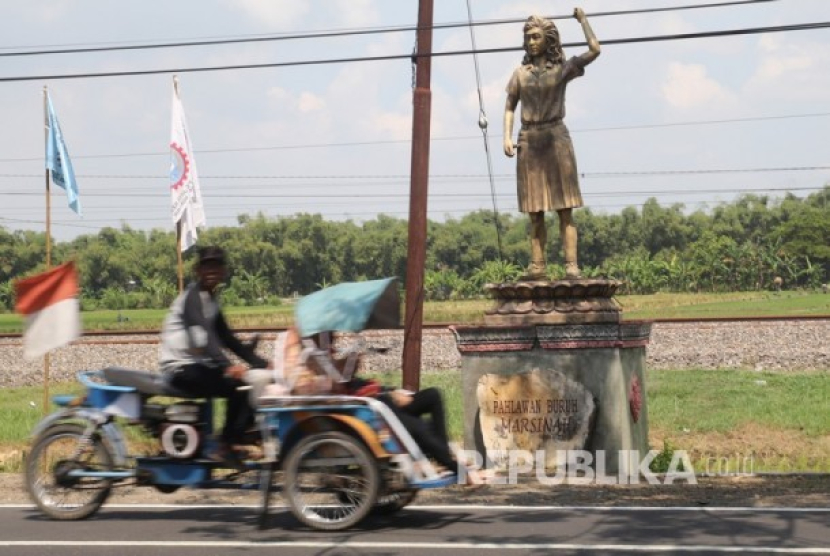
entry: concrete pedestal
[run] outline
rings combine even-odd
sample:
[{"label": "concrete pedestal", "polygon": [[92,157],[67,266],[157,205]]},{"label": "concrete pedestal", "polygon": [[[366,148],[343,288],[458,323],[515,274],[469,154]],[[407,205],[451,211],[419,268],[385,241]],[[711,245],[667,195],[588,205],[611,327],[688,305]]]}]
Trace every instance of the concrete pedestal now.
[{"label": "concrete pedestal", "polygon": [[[486,442],[482,435],[479,402],[477,396],[479,380],[486,375],[511,375],[530,373],[544,377],[546,373],[557,372],[582,385],[592,396],[596,408],[584,447],[593,453],[595,458],[604,451],[605,471],[610,474],[627,474],[648,453],[648,423],[645,399],[645,351],[652,327],[650,322],[632,321],[627,322],[538,324],[511,326],[453,327],[461,360],[464,400],[464,447],[486,453]],[[639,451],[633,462],[627,457],[619,457],[620,450]],[[510,404],[511,411],[518,406]]]}]

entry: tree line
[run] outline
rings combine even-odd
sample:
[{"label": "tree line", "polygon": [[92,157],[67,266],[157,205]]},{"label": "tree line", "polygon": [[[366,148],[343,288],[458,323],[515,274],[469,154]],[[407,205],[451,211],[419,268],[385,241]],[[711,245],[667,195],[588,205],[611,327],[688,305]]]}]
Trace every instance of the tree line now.
[{"label": "tree line", "polygon": [[[662,206],[652,197],[641,208],[629,207],[616,214],[598,214],[588,207],[574,212],[579,234],[580,264],[585,277],[606,277],[624,281],[621,293],[750,291],[778,288],[817,288],[830,280],[830,185],[804,198],[790,195],[777,199],[751,194],[712,209],[686,213],[682,204]],[[301,295],[338,282],[397,276],[404,283],[407,253],[408,221],[383,215],[365,222],[325,220],[321,215],[302,213],[287,217],[270,218],[260,214],[238,216],[238,226],[208,228],[200,234],[199,244],[219,244],[229,253],[230,277],[222,297],[227,305],[277,304],[282,297]],[[53,245],[53,262],[75,261],[80,273],[83,309],[163,308],[178,294],[175,232],[164,230],[140,231],[123,224],[120,229],[111,227]],[[517,280],[529,262],[528,220],[524,215],[498,214],[482,210],[442,222],[428,221],[425,295],[428,300],[481,296],[484,283]],[[0,226],[0,310],[13,308],[13,280],[44,270],[45,232],[11,231]],[[549,218],[549,274],[554,277],[564,276],[556,218]],[[188,269],[193,254],[186,253]]]}]

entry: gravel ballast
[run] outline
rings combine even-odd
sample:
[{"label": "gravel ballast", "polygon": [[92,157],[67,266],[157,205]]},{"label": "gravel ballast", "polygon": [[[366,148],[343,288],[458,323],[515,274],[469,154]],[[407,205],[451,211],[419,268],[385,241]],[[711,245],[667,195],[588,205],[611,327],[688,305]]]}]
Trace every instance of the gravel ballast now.
[{"label": "gravel ballast", "polygon": [[[822,319],[794,320],[654,322],[650,343],[647,349],[647,367],[661,369],[737,369],[786,372],[793,371],[830,370],[830,318]],[[53,352],[50,357],[50,382],[74,381],[78,371],[112,366],[156,370],[159,345],[157,335],[89,336]],[[43,360],[25,361],[21,338],[0,338],[0,387],[16,387],[41,384],[44,366]],[[461,360],[451,331],[444,329],[423,329],[422,368],[425,372],[457,370]],[[375,348],[385,348],[385,352],[365,355],[364,363],[366,371],[392,371],[401,368],[403,332],[399,331],[372,331],[364,334],[368,345]],[[264,334],[260,352],[267,357],[273,347],[273,334]]]}]

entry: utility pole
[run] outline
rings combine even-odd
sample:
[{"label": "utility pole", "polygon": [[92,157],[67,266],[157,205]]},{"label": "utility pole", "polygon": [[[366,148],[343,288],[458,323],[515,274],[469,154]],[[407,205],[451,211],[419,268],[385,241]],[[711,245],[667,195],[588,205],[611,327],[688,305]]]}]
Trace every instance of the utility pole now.
[{"label": "utility pole", "polygon": [[402,382],[405,389],[415,391],[419,390],[421,356],[426,245],[428,179],[429,171],[431,107],[431,56],[432,52],[433,0],[419,0],[416,58],[416,76],[413,94],[413,115],[411,157],[410,211],[408,233],[408,257],[407,261],[403,358],[402,367],[403,371]]}]

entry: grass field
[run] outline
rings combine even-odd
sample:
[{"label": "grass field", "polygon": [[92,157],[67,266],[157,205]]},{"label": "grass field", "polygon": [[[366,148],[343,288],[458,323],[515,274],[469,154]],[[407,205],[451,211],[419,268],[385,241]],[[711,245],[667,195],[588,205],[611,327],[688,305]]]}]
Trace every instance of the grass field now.
[{"label": "grass field", "polygon": [[[688,293],[618,296],[614,299],[621,305],[623,318],[627,320],[670,318],[706,318],[786,316],[807,316],[830,315],[830,295],[817,292],[800,292],[739,292],[716,294]],[[425,322],[483,323],[483,314],[493,303],[487,300],[462,300],[458,301],[426,302],[424,306]]]},{"label": "grass field", "polygon": [[[752,317],[777,316],[807,316],[830,315],[830,295],[812,292],[736,292],[720,294],[662,294],[631,296],[620,296],[616,298],[623,310],[623,318],[628,320],[670,318]],[[109,330],[121,331],[159,329],[167,310],[153,310],[95,311],[82,313],[83,328],[88,331]],[[458,323],[471,324],[483,322],[483,314],[493,303],[487,300],[464,300],[458,301],[426,302],[424,306],[424,323]],[[281,306],[231,307],[224,309],[233,327],[282,327],[293,323],[293,304],[287,303]],[[24,327],[21,317],[16,314],[0,313],[0,333],[20,333]]]},{"label": "grass field", "polygon": [[[730,471],[830,472],[830,378],[830,372],[781,374],[733,371],[685,370],[647,370],[647,397],[651,448],[661,450],[665,440],[676,449],[688,450],[697,471],[724,472],[724,466],[731,466]],[[20,463],[30,432],[42,415],[40,388],[0,389],[0,459],[0,472],[20,472]],[[442,390],[447,405],[449,435],[458,441],[463,437],[461,377],[459,372],[426,373],[422,375],[422,387],[435,386]],[[52,393],[76,393],[80,389],[74,384],[52,385]],[[385,374],[374,377],[391,386],[400,385],[400,375]]]},{"label": "grass field", "polygon": [[762,373],[747,371],[715,370],[685,371],[648,371],[647,384],[650,426],[650,441],[653,447],[661,447],[663,439],[689,452],[698,471],[722,472],[712,467],[715,461],[722,468],[724,459],[729,462],[734,473],[737,462],[751,461],[755,471],[811,471],[830,472],[830,370],[816,373]]},{"label": "grass field", "polygon": [[[113,331],[152,330],[159,329],[168,310],[154,309],[120,311],[110,310],[86,311],[81,313],[83,329],[89,331]],[[229,307],[224,310],[233,327],[280,327],[290,325],[293,320],[293,305],[252,307]],[[0,333],[18,333],[23,331],[23,320],[19,315],[10,313],[0,313]]]}]

